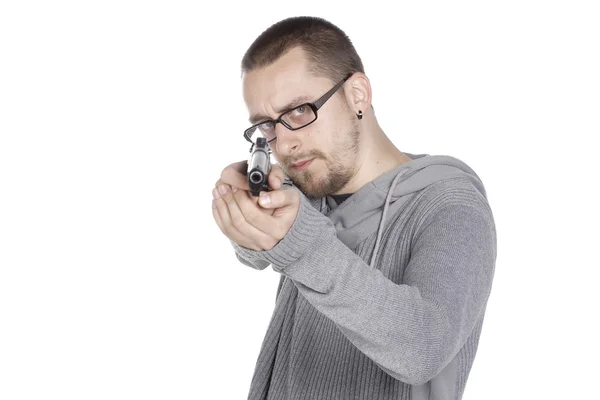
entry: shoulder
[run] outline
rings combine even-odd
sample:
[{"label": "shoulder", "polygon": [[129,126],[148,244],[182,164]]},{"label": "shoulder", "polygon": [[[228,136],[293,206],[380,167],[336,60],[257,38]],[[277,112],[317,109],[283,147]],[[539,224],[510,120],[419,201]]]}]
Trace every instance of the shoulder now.
[{"label": "shoulder", "polygon": [[470,177],[453,177],[436,182],[421,190],[418,196],[419,207],[428,212],[453,205],[468,206],[492,210],[488,201],[481,183],[477,183],[479,189]]},{"label": "shoulder", "polygon": [[420,231],[435,221],[444,219],[450,214],[458,214],[469,216],[469,221],[478,221],[478,223],[486,225],[491,229],[495,231],[495,225],[492,210],[486,196],[481,189],[483,187],[480,182],[476,184],[468,177],[455,177],[436,182],[421,190],[415,201],[413,212],[415,217],[416,231]]}]

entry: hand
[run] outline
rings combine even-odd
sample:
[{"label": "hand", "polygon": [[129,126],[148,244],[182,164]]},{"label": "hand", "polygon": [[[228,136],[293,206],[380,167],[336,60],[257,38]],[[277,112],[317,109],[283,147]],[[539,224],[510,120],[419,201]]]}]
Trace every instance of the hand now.
[{"label": "hand", "polygon": [[297,215],[300,201],[300,196],[297,190],[280,189],[284,178],[284,173],[278,165],[273,165],[268,178],[269,185],[273,190],[269,192],[262,192],[260,197],[251,196],[246,174],[247,166],[246,160],[232,164],[224,169],[213,190],[213,197],[218,197],[213,200],[213,216],[222,232],[231,240],[241,246],[257,251],[270,250],[287,234]]},{"label": "hand", "polygon": [[[237,190],[238,188],[250,192],[250,188],[248,183],[247,170],[248,166],[246,161],[239,161],[228,166],[222,171],[220,179],[216,183],[214,188],[218,190],[221,185],[223,185],[222,190],[226,188],[228,184],[232,189]],[[268,184],[271,189],[280,189],[285,176],[280,166],[275,164],[271,166],[271,171],[268,177]],[[268,215],[273,215],[274,209],[259,208],[262,212]],[[254,204],[258,204],[258,196],[251,196],[250,198]],[[216,203],[214,200],[213,205]]]}]

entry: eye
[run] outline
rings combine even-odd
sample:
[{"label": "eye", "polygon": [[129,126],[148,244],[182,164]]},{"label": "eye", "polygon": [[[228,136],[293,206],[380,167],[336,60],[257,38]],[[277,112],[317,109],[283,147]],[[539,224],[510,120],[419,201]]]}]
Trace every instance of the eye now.
[{"label": "eye", "polygon": [[310,106],[311,105],[306,104],[302,104],[287,113],[283,118],[287,124],[295,128],[304,126],[315,120],[317,117]]},{"label": "eye", "polygon": [[300,116],[306,113],[307,106],[305,105],[303,105],[298,107],[293,110],[292,109],[292,113],[295,115],[293,116]]},{"label": "eye", "polygon": [[272,135],[274,131],[274,125],[275,125],[273,121],[266,121],[260,125],[259,126],[259,130],[266,136]]}]

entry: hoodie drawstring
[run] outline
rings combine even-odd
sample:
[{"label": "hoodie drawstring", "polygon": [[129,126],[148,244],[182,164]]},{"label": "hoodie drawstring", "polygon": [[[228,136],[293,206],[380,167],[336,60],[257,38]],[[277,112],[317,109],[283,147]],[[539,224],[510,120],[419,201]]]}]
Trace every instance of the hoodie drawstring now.
[{"label": "hoodie drawstring", "polygon": [[370,263],[370,267],[375,268],[375,263],[377,258],[377,254],[383,230],[385,220],[388,209],[389,203],[395,187],[400,177],[404,175],[410,169],[407,168],[400,171],[396,176],[393,181],[387,194],[386,200],[384,204],[384,208],[379,226],[378,231],[377,237],[374,249],[372,254]]}]

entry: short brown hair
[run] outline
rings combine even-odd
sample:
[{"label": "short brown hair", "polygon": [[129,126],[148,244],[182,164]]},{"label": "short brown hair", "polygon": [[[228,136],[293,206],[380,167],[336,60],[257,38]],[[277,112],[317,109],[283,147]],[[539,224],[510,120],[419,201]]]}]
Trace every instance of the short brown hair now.
[{"label": "short brown hair", "polygon": [[242,60],[242,73],[246,73],[258,68],[270,65],[291,49],[299,46],[306,54],[310,64],[310,71],[317,76],[329,77],[334,83],[342,80],[346,75],[356,72],[364,72],[364,68],[361,60],[348,36],[339,28],[327,20],[317,17],[300,16],[288,18],[275,23],[258,36],[248,49]]}]

